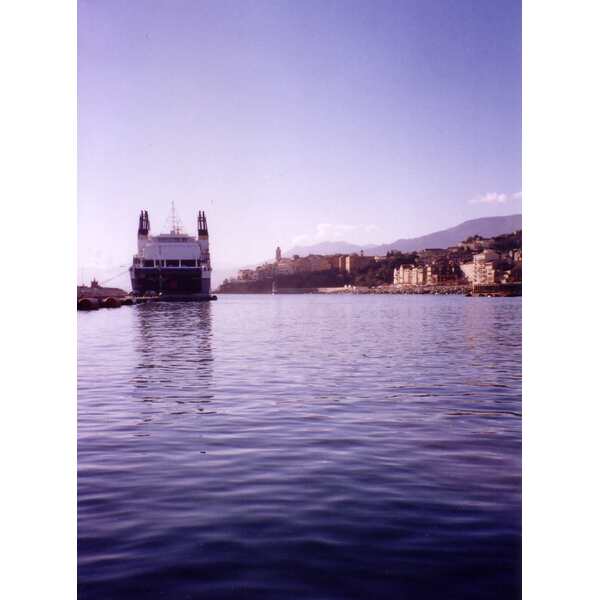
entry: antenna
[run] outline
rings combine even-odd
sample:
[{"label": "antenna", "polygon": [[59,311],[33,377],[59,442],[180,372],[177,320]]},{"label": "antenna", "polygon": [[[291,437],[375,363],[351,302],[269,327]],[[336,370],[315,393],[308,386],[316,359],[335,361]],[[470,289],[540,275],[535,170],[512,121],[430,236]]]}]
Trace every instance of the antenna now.
[{"label": "antenna", "polygon": [[171,222],[171,233],[178,233],[178,231],[177,214],[176,216],[174,201],[172,201],[171,204],[171,216],[170,214]]},{"label": "antenna", "polygon": [[170,235],[176,235],[183,234],[185,233],[181,222],[176,212],[174,202],[173,200],[171,203],[171,209],[170,214],[168,220],[170,224]]}]

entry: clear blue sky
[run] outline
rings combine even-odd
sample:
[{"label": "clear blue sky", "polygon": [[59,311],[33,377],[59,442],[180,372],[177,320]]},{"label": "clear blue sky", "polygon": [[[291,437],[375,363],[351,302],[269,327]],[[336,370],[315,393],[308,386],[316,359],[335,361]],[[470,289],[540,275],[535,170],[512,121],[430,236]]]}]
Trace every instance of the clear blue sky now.
[{"label": "clear blue sky", "polygon": [[197,209],[207,211],[214,265],[220,267],[244,265],[270,258],[277,243],[285,249],[295,244],[336,238],[358,243],[377,243],[419,235],[477,217],[521,212],[521,3],[509,0],[278,1],[78,0],[78,213],[80,266],[113,268],[129,262],[135,250],[138,212],[147,208],[154,233],[163,229],[172,199],[188,231],[193,233]]}]

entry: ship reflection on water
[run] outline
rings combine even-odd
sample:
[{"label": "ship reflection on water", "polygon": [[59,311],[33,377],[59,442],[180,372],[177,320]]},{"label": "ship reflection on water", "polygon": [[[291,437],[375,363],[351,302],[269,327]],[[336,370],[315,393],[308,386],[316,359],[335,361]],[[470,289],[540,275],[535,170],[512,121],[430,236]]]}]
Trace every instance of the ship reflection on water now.
[{"label": "ship reflection on water", "polygon": [[131,381],[133,385],[132,396],[145,404],[140,410],[141,423],[159,422],[162,415],[182,415],[208,412],[208,405],[213,397],[211,392],[213,360],[212,347],[212,319],[211,304],[207,302],[192,303],[150,303],[135,307],[136,329],[135,345],[136,359],[135,371]]}]

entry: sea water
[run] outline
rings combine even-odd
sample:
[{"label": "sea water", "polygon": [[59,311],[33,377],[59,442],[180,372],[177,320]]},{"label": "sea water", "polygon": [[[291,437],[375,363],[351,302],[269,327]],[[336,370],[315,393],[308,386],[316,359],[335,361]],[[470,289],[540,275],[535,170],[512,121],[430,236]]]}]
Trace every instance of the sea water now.
[{"label": "sea water", "polygon": [[457,296],[306,295],[224,295],[212,303],[155,303],[78,314],[78,578],[80,599],[381,599],[505,599],[520,598],[521,482],[521,298],[468,298]]}]

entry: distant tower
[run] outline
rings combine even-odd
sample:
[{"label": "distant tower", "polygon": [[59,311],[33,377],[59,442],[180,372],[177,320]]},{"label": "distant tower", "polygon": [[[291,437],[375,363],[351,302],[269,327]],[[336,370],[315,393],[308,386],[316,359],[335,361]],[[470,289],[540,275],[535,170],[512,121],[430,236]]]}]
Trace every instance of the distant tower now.
[{"label": "distant tower", "polygon": [[278,246],[276,249],[276,261],[278,262],[280,261],[282,257],[281,248]]}]

